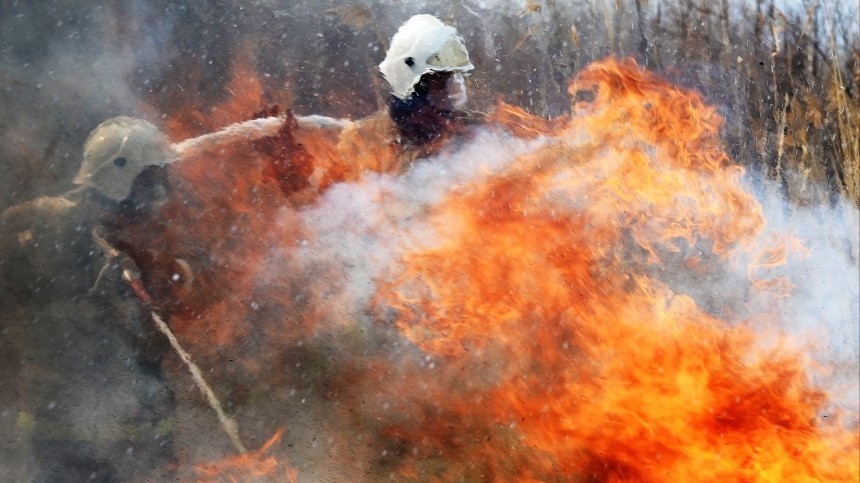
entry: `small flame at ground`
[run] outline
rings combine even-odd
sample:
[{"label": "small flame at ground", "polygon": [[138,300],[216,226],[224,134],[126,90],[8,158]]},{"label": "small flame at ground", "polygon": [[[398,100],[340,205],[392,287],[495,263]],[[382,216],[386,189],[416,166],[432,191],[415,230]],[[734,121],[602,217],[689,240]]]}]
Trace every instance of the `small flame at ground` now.
[{"label": "small flame at ground", "polygon": [[207,464],[201,464],[194,467],[198,482],[208,482],[227,481],[236,482],[269,480],[274,481],[287,481],[291,483],[297,483],[297,471],[288,464],[279,463],[277,459],[267,454],[270,449],[281,441],[284,429],[280,429],[258,450]]}]

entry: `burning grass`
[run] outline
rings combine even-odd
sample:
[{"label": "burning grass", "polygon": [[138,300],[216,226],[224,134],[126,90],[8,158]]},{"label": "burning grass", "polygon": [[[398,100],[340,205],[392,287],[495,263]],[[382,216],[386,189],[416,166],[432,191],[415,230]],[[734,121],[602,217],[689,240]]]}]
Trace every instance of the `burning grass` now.
[{"label": "burning grass", "polygon": [[[800,281],[772,271],[789,265],[804,246],[788,233],[765,238],[766,214],[719,138],[723,120],[698,94],[675,87],[630,61],[605,60],[585,68],[570,85],[573,96],[592,100],[575,104],[571,117],[552,124],[503,105],[484,133],[466,139],[465,146],[417,163],[406,173],[369,173],[313,190],[273,167],[298,166],[297,179],[321,166],[345,166],[345,160],[317,159],[326,149],[305,150],[290,119],[270,144],[230,146],[190,162],[174,174],[180,200],[162,208],[168,222],[131,237],[158,246],[164,260],[185,259],[196,275],[184,292],[144,276],[168,302],[178,334],[199,355],[240,421],[280,425],[294,442],[312,434],[331,434],[328,449],[362,447],[321,461],[272,440],[254,460],[264,474],[276,467],[264,456],[279,453],[313,478],[325,464],[416,480],[497,479],[501,480],[674,481],[717,480],[758,481],[858,479],[860,443],[854,413],[843,421],[825,386],[813,382],[808,346],[788,339],[782,326],[788,316],[774,311]],[[714,274],[728,277],[737,296],[720,299],[719,288],[707,286]],[[247,463],[241,457],[198,469],[228,472]],[[777,335],[765,344],[760,326]]]},{"label": "burning grass", "polygon": [[[701,310],[693,299],[658,282],[649,266],[671,271],[687,270],[686,262],[705,253],[728,261],[736,251],[751,249],[764,223],[760,206],[740,181],[740,169],[730,163],[717,139],[720,120],[697,95],[673,88],[632,64],[609,61],[590,66],[577,79],[572,88],[597,88],[596,101],[573,119],[557,145],[520,160],[514,169],[486,183],[468,186],[446,200],[435,214],[442,223],[456,222],[456,235],[435,248],[408,253],[403,274],[380,293],[379,305],[397,309],[392,322],[422,349],[457,366],[479,364],[490,358],[503,358],[480,389],[452,392],[461,397],[431,405],[456,414],[456,421],[479,419],[511,430],[521,444],[543,453],[542,465],[488,466],[494,478],[527,477],[542,480],[563,477],[599,481],[694,481],[698,480],[781,481],[797,478],[837,480],[858,478],[858,431],[820,419],[827,393],[811,384],[802,353],[788,347],[764,350],[755,343],[757,335],[744,322],[721,320]],[[449,442],[467,439],[459,425],[444,425],[416,426],[407,434],[419,442],[436,433],[433,449],[456,461],[464,448]],[[483,459],[504,461],[511,449],[506,439],[495,435],[475,444]],[[585,142],[570,144],[581,132],[589,132]],[[631,252],[624,238],[631,238],[637,251]],[[445,385],[433,392],[453,394]],[[681,251],[681,259],[666,256]]]}]

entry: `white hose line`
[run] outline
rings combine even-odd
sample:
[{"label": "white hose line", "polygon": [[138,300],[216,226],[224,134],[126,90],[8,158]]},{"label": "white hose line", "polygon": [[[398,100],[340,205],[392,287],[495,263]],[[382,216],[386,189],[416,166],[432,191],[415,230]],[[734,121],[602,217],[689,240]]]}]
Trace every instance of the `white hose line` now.
[{"label": "white hose line", "polygon": [[[183,348],[169,327],[155,310],[151,310],[150,314],[158,330],[167,337],[172,347],[180,357],[188,368],[196,385],[205,395],[210,406],[214,409],[223,428],[227,434],[230,440],[239,453],[243,454],[247,452],[246,448],[239,437],[238,427],[235,421],[228,415],[224,412],[223,408],[214,392],[205,380],[198,366],[191,360],[190,356]],[[133,279],[131,274],[127,271],[124,271],[123,276],[129,284]]]}]

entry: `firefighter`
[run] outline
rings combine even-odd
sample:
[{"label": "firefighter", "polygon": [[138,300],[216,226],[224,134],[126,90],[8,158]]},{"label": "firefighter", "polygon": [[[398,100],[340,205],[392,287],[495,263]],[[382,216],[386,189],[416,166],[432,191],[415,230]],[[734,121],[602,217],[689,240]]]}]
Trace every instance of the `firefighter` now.
[{"label": "firefighter", "polygon": [[[481,118],[465,109],[468,99],[465,83],[467,75],[474,69],[463,39],[454,28],[427,14],[420,14],[412,17],[401,26],[393,37],[385,58],[378,66],[390,90],[386,108],[366,118],[354,122],[334,121],[319,123],[320,116],[298,118],[300,130],[297,135],[301,144],[307,147],[324,173],[318,185],[320,189],[333,182],[356,179],[365,171],[400,173],[418,159],[437,154],[449,141],[451,137],[463,132],[466,126]],[[328,142],[318,142],[333,138],[334,152],[328,148]]]},{"label": "firefighter", "polygon": [[[154,183],[153,169],[175,160],[168,141],[152,124],[120,116],[99,125],[87,139],[81,170],[74,182],[81,186],[61,196],[39,198],[9,208],[0,215],[0,299],[6,301],[0,309],[0,331],[4,336],[5,361],[15,366],[7,371],[15,395],[2,399],[16,417],[1,420],[6,441],[16,441],[12,453],[22,458],[11,479],[42,481],[102,481],[170,478],[175,467],[173,441],[174,401],[161,371],[160,360],[169,346],[154,330],[145,309],[120,277],[123,269],[134,268],[131,260],[108,246],[102,235],[103,221],[121,209],[144,209],[158,183]],[[135,200],[134,192],[145,194]]]},{"label": "firefighter", "polygon": [[447,130],[451,128],[466,105],[468,98],[464,78],[474,69],[462,38],[453,27],[446,25],[431,15],[421,14],[408,19],[393,37],[385,58],[379,67],[391,90],[388,103],[389,114],[398,132],[405,140],[416,145],[425,145],[444,135]]}]

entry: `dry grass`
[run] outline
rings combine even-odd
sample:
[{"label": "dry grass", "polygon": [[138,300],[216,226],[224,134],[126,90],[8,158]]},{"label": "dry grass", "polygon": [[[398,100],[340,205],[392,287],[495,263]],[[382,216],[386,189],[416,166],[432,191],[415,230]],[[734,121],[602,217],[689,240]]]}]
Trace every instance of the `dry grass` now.
[{"label": "dry grass", "polygon": [[[841,169],[836,172],[841,172],[837,180],[845,195],[855,203],[855,205],[860,206],[860,100],[857,96],[849,97],[842,73],[838,66],[839,55],[834,48],[833,57],[833,74],[831,80],[830,89],[832,102],[830,106],[838,128],[836,134],[836,150],[840,155]],[[854,85],[860,77],[860,54],[854,52]]]},{"label": "dry grass", "polygon": [[[842,195],[860,207],[860,85],[857,2],[752,0],[530,0],[526,2],[478,2],[428,0],[422,9],[456,25],[466,40],[476,67],[470,86],[475,109],[492,108],[499,97],[536,115],[555,118],[570,109],[566,81],[590,62],[611,55],[636,58],[639,64],[666,74],[678,82],[699,90],[728,117],[725,134],[733,160],[779,180],[789,198],[798,203],[829,201]],[[214,0],[170,10],[173,25],[154,69],[133,69],[129,78],[134,92],[142,92],[153,113],[170,113],[179,106],[214,106],[230,96],[228,82],[237,62],[249,62],[261,76],[265,99],[300,114],[363,117],[384,105],[386,89],[376,67],[399,23],[418,11],[409,1],[401,5],[383,0],[321,0],[312,6],[309,2],[272,3]],[[92,104],[73,102],[74,110],[56,111],[48,123],[45,110],[26,116],[13,116],[0,123],[7,134],[0,153],[13,167],[0,185],[0,205],[23,201],[35,194],[61,192],[75,169],[65,156],[78,153],[89,127],[117,112]],[[127,43],[130,50],[163,33],[139,29],[134,36],[121,27],[133,21],[135,9],[114,8],[105,10],[105,23],[94,17],[87,29],[67,22],[44,36],[64,44],[81,34],[69,49],[84,56],[93,45]],[[54,56],[37,57],[27,42],[13,37],[10,52],[23,55],[3,68],[9,88],[0,93],[0,109],[26,113],[28,106],[63,97],[46,88],[39,91],[22,65],[38,64],[41,72],[58,71]],[[35,3],[29,19],[49,18],[55,8]],[[72,133],[58,120],[86,118]],[[89,62],[81,62],[82,78],[87,80]],[[144,50],[134,61],[147,60]],[[32,133],[32,125],[46,126]]]}]

